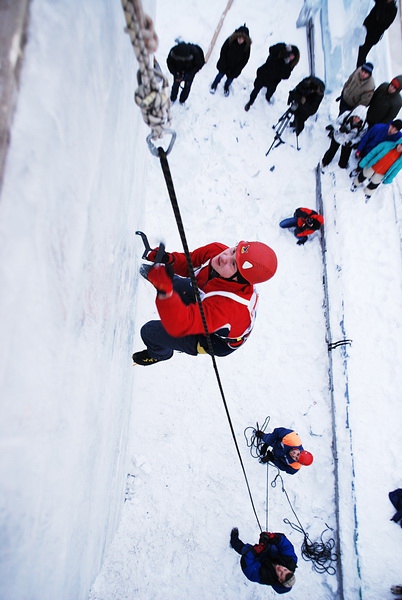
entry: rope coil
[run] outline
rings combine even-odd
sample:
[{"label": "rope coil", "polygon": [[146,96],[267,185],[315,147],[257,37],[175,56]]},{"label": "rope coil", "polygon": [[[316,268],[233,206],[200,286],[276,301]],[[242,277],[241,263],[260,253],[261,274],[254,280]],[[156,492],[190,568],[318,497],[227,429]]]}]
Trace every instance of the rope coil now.
[{"label": "rope coil", "polygon": [[135,92],[134,99],[141,110],[143,120],[152,129],[151,138],[155,140],[160,138],[168,131],[171,124],[169,86],[166,76],[162,72],[158,62],[154,59],[151,67],[150,56],[157,49],[158,39],[154,30],[152,19],[143,13],[139,0],[121,0],[127,26],[124,31],[129,34],[132,46],[139,65],[137,76],[138,87]]}]

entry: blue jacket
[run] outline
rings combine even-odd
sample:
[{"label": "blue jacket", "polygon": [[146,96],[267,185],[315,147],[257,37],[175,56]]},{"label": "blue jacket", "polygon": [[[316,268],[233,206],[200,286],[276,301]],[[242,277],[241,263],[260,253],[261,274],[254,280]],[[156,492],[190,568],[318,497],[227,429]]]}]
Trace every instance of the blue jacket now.
[{"label": "blue jacket", "polygon": [[[361,168],[367,167],[371,167],[375,164],[392,149],[396,147],[401,142],[397,141],[395,142],[383,142],[376,146],[373,150],[358,163]],[[387,184],[391,183],[402,167],[402,153],[397,160],[388,170],[384,176],[382,183]]]},{"label": "blue jacket", "polygon": [[378,123],[372,126],[368,131],[363,137],[360,142],[357,149],[361,154],[362,158],[368,154],[372,149],[380,143],[384,141],[398,141],[402,136],[402,134],[399,130],[396,134],[388,135],[389,124]]},{"label": "blue jacket", "polygon": [[281,470],[286,472],[289,474],[296,474],[301,467],[301,464],[290,457],[289,452],[293,449],[297,448],[301,452],[304,450],[299,437],[293,430],[281,427],[282,428],[276,428],[270,433],[263,435],[262,439],[268,446],[272,447],[272,450],[274,457],[273,463]]},{"label": "blue jacket", "polygon": [[276,533],[275,542],[265,546],[245,544],[242,550],[241,566],[244,574],[251,581],[265,585],[270,585],[279,594],[284,594],[291,590],[280,583],[277,578],[274,565],[281,564],[293,572],[296,570],[298,558],[295,553],[293,546],[283,533]]}]

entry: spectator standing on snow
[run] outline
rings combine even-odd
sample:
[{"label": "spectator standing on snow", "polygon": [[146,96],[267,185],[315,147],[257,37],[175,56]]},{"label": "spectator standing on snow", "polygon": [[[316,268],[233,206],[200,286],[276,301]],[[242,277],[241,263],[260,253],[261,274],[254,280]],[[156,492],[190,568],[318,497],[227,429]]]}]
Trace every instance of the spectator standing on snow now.
[{"label": "spectator standing on snow", "polygon": [[381,183],[390,184],[402,168],[402,143],[398,141],[395,142],[383,142],[378,145],[365,157],[359,162],[359,166],[362,170],[354,180],[351,187],[351,191],[354,192],[368,179],[369,181],[364,190],[367,202]]},{"label": "spectator standing on snow", "polygon": [[341,145],[341,152],[338,164],[340,168],[347,168],[350,155],[354,146],[356,147],[367,130],[365,123],[367,108],[363,106],[359,106],[350,112],[341,114],[336,120],[334,124],[327,126],[331,140],[330,147],[324,155],[321,164],[322,168],[328,166],[336,154]]},{"label": "spectator standing on snow", "polygon": [[300,207],[295,210],[293,217],[287,218],[281,221],[279,224],[281,228],[294,228],[294,235],[298,240],[296,245],[304,245],[306,242],[309,236],[320,229],[324,222],[324,217],[312,209]]},{"label": "spectator standing on snow", "polygon": [[190,43],[180,42],[171,49],[167,58],[167,65],[174,78],[170,98],[172,102],[176,101],[178,93],[181,83],[185,83],[179,98],[181,104],[184,104],[189,95],[194,78],[197,72],[204,66],[205,62],[203,51],[200,46]]},{"label": "spectator standing on snow", "polygon": [[[272,462],[279,469],[292,475],[298,472],[302,465],[308,466],[312,464],[313,460],[313,455],[304,449],[299,435],[293,430],[282,427],[274,429],[271,433],[264,433],[258,430],[255,433],[256,438],[261,440],[265,443],[260,450],[260,463]],[[272,451],[267,449],[272,446]]]},{"label": "spectator standing on snow", "polygon": [[269,48],[269,55],[265,63],[257,69],[256,78],[254,82],[254,87],[251,93],[249,101],[245,104],[245,110],[248,111],[262,88],[266,88],[265,98],[269,102],[277,87],[281,80],[289,79],[292,71],[299,61],[300,55],[299,50],[296,46],[283,43],[277,43]]},{"label": "spectator standing on snow", "polygon": [[[247,339],[253,328],[258,300],[258,294],[254,285],[268,280],[275,274],[277,267],[277,258],[275,252],[268,246],[260,242],[242,241],[232,248],[220,243],[212,243],[192,251],[190,255],[202,301],[204,313],[215,356],[226,356],[239,348]],[[202,318],[189,275],[189,270],[185,253],[164,253],[162,260],[163,264],[154,264],[148,272],[147,279],[157,290],[156,306],[161,320],[148,322],[141,328],[141,337],[147,348],[133,354],[133,361],[137,364],[145,366],[172,358],[174,350],[193,355],[208,353],[208,346]],[[155,249],[148,254],[147,259],[153,262],[157,253]]]},{"label": "spectator standing on snow", "polygon": [[250,58],[250,49],[252,41],[249,35],[249,30],[244,24],[236,30],[224,43],[220,52],[220,57],[217,63],[218,72],[210,88],[211,93],[215,93],[218,85],[222,78],[226,75],[226,80],[224,86],[224,95],[228,97],[230,86],[234,79],[238,77]]},{"label": "spectator standing on snow", "polygon": [[375,5],[365,19],[363,25],[366,29],[366,37],[363,45],[359,47],[357,66],[362,65],[366,60],[367,55],[373,46],[377,44],[382,37],[386,29],[388,29],[395,19],[397,12],[397,6],[395,0],[374,0]]},{"label": "spectator standing on snow", "polygon": [[297,557],[292,544],[283,533],[261,532],[259,539],[259,543],[254,545],[243,543],[239,538],[239,533],[238,528],[233,528],[231,532],[230,541],[231,546],[241,557],[240,563],[243,573],[250,581],[264,585],[271,586],[276,593],[281,594],[289,592],[294,585],[296,580],[294,572],[297,567]]},{"label": "spectator standing on snow", "polygon": [[320,105],[324,95],[325,85],[319,78],[312,76],[305,78],[289,93],[288,104],[289,105],[295,102],[298,107],[293,111],[294,118],[290,126],[294,127],[296,135],[298,135],[303,131],[305,122],[308,118],[316,113]]},{"label": "spectator standing on snow", "polygon": [[[384,124],[380,123],[372,126],[366,133],[361,140],[356,150],[355,157],[361,160],[363,158],[376,146],[383,141],[397,141],[402,138],[402,134],[400,130],[402,129],[402,120],[395,120],[388,124]],[[358,167],[351,172],[351,176],[355,177],[362,170]]]},{"label": "spectator standing on snow", "polygon": [[359,105],[368,106],[373,95],[375,87],[375,83],[373,77],[372,78],[373,67],[372,63],[364,63],[362,66],[357,68],[349,77],[343,87],[340,98],[339,115],[346,111],[350,111]]},{"label": "spectator standing on snow", "polygon": [[370,128],[373,124],[381,123],[388,123],[396,118],[402,106],[402,99],[400,95],[402,83],[402,75],[398,75],[392,79],[390,83],[384,82],[375,90],[368,109],[367,116],[367,122]]}]

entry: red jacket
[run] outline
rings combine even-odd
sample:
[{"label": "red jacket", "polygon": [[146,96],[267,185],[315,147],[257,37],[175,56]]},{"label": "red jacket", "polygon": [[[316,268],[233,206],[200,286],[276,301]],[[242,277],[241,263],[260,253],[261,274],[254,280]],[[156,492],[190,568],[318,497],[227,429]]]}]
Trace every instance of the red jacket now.
[{"label": "red jacket", "polygon": [[[258,300],[258,295],[253,285],[230,281],[217,277],[208,280],[211,271],[210,260],[229,247],[220,243],[211,243],[190,253],[191,258],[201,296],[203,308],[209,332],[218,334],[224,339],[230,338],[235,348],[247,338],[253,327]],[[176,291],[170,298],[162,299],[157,297],[156,304],[163,326],[169,334],[175,337],[205,333],[198,304],[185,305]],[[184,253],[173,252],[174,262],[173,266],[175,274],[185,277],[189,276],[187,261]]]},{"label": "red jacket", "polygon": [[[321,227],[324,221],[323,217],[315,211],[311,209],[303,207],[298,207],[294,213],[294,215],[297,219],[297,228],[300,230],[295,232],[297,237],[307,236],[312,234]],[[311,219],[311,225],[307,224],[307,219]]]}]

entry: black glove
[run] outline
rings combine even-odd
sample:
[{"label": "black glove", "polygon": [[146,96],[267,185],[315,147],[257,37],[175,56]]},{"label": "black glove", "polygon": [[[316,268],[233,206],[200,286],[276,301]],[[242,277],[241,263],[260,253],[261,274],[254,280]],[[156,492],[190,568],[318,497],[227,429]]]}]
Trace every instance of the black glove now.
[{"label": "black glove", "polygon": [[239,531],[236,527],[231,530],[230,540],[230,544],[233,548],[233,546],[239,539]]},{"label": "black glove", "polygon": [[273,462],[274,458],[273,452],[272,451],[268,451],[263,457],[260,457],[259,461],[261,464],[265,464],[270,461],[271,462]]},{"label": "black glove", "polygon": [[[174,263],[174,257],[171,253],[164,252],[160,261],[160,262],[164,264],[171,265]],[[150,261],[154,262],[159,248],[155,248],[149,252],[146,258],[149,262]]]},{"label": "black glove", "polygon": [[342,133],[348,133],[348,130],[346,126],[342,125],[341,125],[339,129],[339,132]]},{"label": "black glove", "polygon": [[304,245],[306,243],[307,239],[299,239],[297,243],[297,245]]},{"label": "black glove", "polygon": [[256,438],[258,439],[262,439],[264,434],[263,433],[263,432],[259,430],[258,429],[255,433]]},{"label": "black glove", "polygon": [[280,535],[275,533],[269,532],[262,532],[260,535],[260,543],[264,544],[265,545],[278,543]]}]

